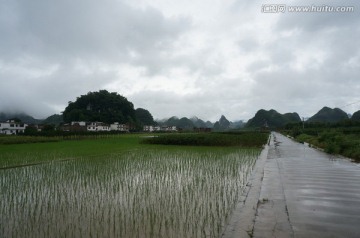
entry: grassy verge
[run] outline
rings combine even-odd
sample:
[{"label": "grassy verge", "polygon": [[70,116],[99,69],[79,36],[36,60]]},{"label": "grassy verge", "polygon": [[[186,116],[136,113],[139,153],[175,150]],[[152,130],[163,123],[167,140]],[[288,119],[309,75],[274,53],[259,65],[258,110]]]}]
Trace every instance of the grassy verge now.
[{"label": "grassy verge", "polygon": [[339,154],[353,159],[360,162],[360,139],[358,134],[346,134],[339,130],[332,129],[334,130],[325,130],[321,132],[317,135],[310,135],[302,133],[294,138],[301,143],[306,142],[311,144],[317,147],[324,149],[325,152],[332,154]]}]

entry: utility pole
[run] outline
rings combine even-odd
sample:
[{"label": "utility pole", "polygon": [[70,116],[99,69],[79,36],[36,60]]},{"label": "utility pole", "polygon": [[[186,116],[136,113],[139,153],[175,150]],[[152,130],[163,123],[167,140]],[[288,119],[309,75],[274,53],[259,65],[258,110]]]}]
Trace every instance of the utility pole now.
[{"label": "utility pole", "polygon": [[302,116],[303,128],[304,130],[304,124],[305,118],[303,117]]}]

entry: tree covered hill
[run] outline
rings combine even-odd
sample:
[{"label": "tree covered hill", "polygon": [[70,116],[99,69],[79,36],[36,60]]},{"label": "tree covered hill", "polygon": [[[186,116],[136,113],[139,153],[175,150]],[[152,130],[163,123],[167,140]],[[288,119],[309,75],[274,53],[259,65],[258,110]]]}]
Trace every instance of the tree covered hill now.
[{"label": "tree covered hill", "polygon": [[330,123],[334,123],[347,119],[349,119],[347,113],[342,110],[338,108],[330,109],[332,108],[327,107],[323,107],[321,110],[307,120],[307,122],[319,122]]},{"label": "tree covered hill", "polygon": [[135,110],[133,104],[124,97],[114,92],[110,93],[106,90],[101,90],[98,92],[90,92],[77,98],[75,102],[70,101],[68,105],[63,112],[63,116],[64,122],[79,121],[99,121],[107,123],[119,122],[120,123],[136,123],[136,115]]},{"label": "tree covered hill", "polygon": [[43,119],[42,124],[47,124],[58,125],[62,123],[63,123],[63,116],[58,114],[53,114],[55,115],[52,115],[48,117],[44,120]]},{"label": "tree covered hill", "polygon": [[153,118],[153,117],[149,111],[145,109],[141,108],[137,108],[135,111],[136,118],[141,125],[155,125],[156,123]]},{"label": "tree covered hill", "polygon": [[351,120],[356,121],[360,121],[360,110],[358,111],[357,111],[352,115]]},{"label": "tree covered hill", "polygon": [[229,129],[230,128],[230,124],[231,124],[229,120],[223,115],[222,115],[220,119],[218,120],[220,121],[215,122],[214,126],[214,130],[217,131],[224,131]]},{"label": "tree covered hill", "polygon": [[275,110],[272,109],[268,111],[267,110],[261,109],[256,113],[254,117],[249,120],[246,125],[246,127],[260,127],[267,126],[271,128],[274,127],[282,127],[289,123],[292,123],[301,122],[301,120],[300,116],[296,113],[289,113],[281,114]]},{"label": "tree covered hill", "polygon": [[174,116],[166,120],[160,121],[158,123],[159,125],[166,126],[175,126],[179,128],[181,128],[185,130],[192,130],[195,126],[195,122],[190,119],[186,118],[188,117],[183,117],[179,119],[178,117]]}]

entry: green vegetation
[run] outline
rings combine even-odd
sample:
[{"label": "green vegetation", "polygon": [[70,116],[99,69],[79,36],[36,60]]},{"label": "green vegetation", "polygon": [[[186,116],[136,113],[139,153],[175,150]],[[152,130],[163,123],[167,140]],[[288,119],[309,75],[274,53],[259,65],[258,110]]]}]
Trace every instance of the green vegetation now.
[{"label": "green vegetation", "polygon": [[57,126],[61,124],[62,122],[63,124],[63,116],[58,114],[54,114],[48,117],[43,121],[42,120],[42,124],[52,125],[56,125]]},{"label": "green vegetation", "polygon": [[254,147],[260,147],[266,143],[268,137],[268,133],[252,132],[240,132],[236,133],[208,133],[198,134],[194,133],[178,134],[168,134],[151,137],[144,139],[143,143],[153,144],[174,145],[182,145],[205,146],[231,146]]},{"label": "green vegetation", "polygon": [[62,139],[63,138],[57,137],[50,137],[38,136],[34,137],[28,136],[0,136],[0,144],[6,145],[9,144],[16,144],[33,143],[52,142],[56,142]]},{"label": "green vegetation", "polygon": [[353,159],[360,161],[360,138],[358,134],[345,134],[338,130],[325,130],[317,136],[313,136],[305,134],[300,134],[295,138],[300,142],[306,142],[320,148],[323,148],[325,152],[332,154],[340,154]]},{"label": "green vegetation", "polygon": [[[145,135],[132,134],[128,135],[114,135],[95,139],[85,138],[78,140],[61,140],[55,143],[44,143],[0,145],[0,212],[1,216],[0,237],[219,237],[246,184],[253,167],[260,152],[259,148],[246,149],[239,147],[218,147],[172,146],[145,144],[140,143]],[[233,135],[217,134],[217,136],[228,136],[232,138]]]},{"label": "green vegetation", "polygon": [[153,118],[153,117],[149,111],[145,109],[141,108],[137,108],[135,111],[135,114],[138,121],[142,126],[145,125],[154,125],[156,124]]},{"label": "green vegetation", "polygon": [[321,110],[314,115],[308,119],[308,122],[315,122],[330,123],[334,123],[339,122],[339,121],[348,119],[348,117],[347,113],[342,110],[338,108],[330,109],[332,108],[327,107],[323,107]]},{"label": "green vegetation", "polygon": [[120,123],[135,123],[136,119],[135,110],[133,104],[124,97],[114,92],[110,93],[105,90],[101,90],[98,92],[90,92],[77,98],[76,102],[69,102],[63,113],[63,118],[65,122],[78,121],[99,121],[107,123],[119,122]]},{"label": "green vegetation", "polygon": [[325,152],[333,154],[338,154],[360,161],[360,122],[356,122],[351,120],[344,120],[337,123],[314,123],[296,124],[288,125],[286,131],[285,129],[284,134],[288,134],[294,137],[297,141],[302,142],[306,142],[314,146],[324,149]]}]

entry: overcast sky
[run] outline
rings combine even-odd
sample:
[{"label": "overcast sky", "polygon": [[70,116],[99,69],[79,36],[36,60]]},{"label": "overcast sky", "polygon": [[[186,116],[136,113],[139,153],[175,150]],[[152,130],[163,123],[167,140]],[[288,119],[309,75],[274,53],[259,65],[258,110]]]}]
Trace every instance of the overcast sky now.
[{"label": "overcast sky", "polygon": [[[260,109],[274,109],[282,113],[297,112],[303,117],[311,116],[324,106],[339,107],[351,114],[360,109],[360,4],[358,0],[163,0],[0,0],[0,111],[23,111],[37,118],[44,118],[52,114],[62,112],[69,102],[88,92],[103,89],[121,94],[134,104],[135,108],[144,108],[150,111],[154,117],[160,119],[172,116],[185,117],[197,116],[204,120],[217,121],[223,113],[230,120],[249,119]],[[282,13],[262,13],[264,4],[286,4],[290,6],[355,6],[354,13],[327,13],[323,12],[299,13],[286,11]]]}]

